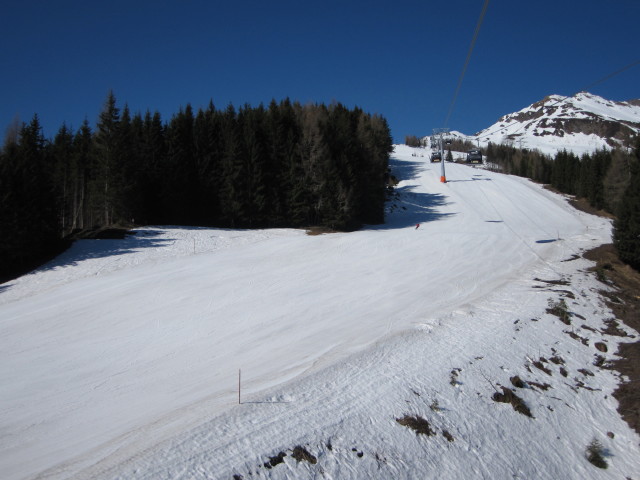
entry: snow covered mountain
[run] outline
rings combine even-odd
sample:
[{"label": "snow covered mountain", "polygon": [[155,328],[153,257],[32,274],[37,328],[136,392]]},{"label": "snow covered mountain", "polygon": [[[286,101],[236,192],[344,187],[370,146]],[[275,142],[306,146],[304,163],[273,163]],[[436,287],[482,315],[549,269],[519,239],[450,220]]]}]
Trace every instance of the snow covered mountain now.
[{"label": "snow covered mountain", "polygon": [[490,142],[496,144],[507,143],[519,148],[536,149],[547,154],[554,155],[558,151],[565,149],[579,155],[599,149],[631,146],[640,131],[640,100],[621,102],[611,101],[586,92],[582,92],[570,97],[551,95],[517,112],[503,116],[493,125],[468,138],[476,144],[483,146]]},{"label": "snow covered mountain", "polygon": [[[611,239],[611,221],[574,210],[565,198],[527,180],[458,164],[446,164],[448,183],[440,183],[440,165],[431,165],[422,150],[397,145],[390,164],[399,181],[394,198],[388,203],[387,222],[354,232],[312,236],[293,229],[241,230],[160,226],[142,228],[123,240],[82,240],[47,266],[0,287],[0,470],[4,480],[40,479],[221,480],[278,479],[566,479],[639,478],[640,438],[619,416],[613,392],[622,380],[606,363],[616,358],[617,344],[633,340],[607,333],[612,314],[599,295],[603,287],[580,254]],[[588,445],[600,445],[609,469],[598,469],[586,459]],[[237,402],[241,368],[242,403]],[[620,326],[630,336],[638,333]]]}]

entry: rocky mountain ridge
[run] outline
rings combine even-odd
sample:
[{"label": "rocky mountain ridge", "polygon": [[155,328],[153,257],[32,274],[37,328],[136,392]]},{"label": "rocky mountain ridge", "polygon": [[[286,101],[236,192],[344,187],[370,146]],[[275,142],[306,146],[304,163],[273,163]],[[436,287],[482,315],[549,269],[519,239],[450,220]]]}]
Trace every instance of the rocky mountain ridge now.
[{"label": "rocky mountain ridge", "polygon": [[587,92],[581,92],[571,97],[551,95],[519,111],[505,115],[491,126],[467,138],[480,146],[485,146],[490,142],[494,144],[509,144],[520,148],[537,149],[543,153],[553,155],[557,152],[565,149],[579,155],[601,149],[624,148],[633,148],[640,135],[640,98],[623,102],[608,100]]}]

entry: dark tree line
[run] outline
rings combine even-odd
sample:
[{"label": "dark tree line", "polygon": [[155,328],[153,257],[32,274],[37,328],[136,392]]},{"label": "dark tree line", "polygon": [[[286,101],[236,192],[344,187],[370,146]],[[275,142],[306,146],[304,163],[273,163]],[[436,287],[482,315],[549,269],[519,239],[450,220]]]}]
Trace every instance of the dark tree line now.
[{"label": "dark tree line", "polygon": [[344,230],[356,229],[362,224],[383,223],[389,154],[392,150],[392,141],[387,122],[383,117],[366,113],[359,108],[349,109],[338,103],[329,106],[316,104],[302,105],[288,99],[265,106],[218,109],[212,104],[195,112],[189,104],[165,123],[159,113],[131,114],[127,106],[118,109],[114,95],[110,93],[93,131],[86,120],[76,132],[63,125],[52,140],[44,139],[37,114],[30,123],[21,125],[18,135],[8,136],[0,157],[0,274],[23,268],[47,253],[64,237],[79,230],[115,225],[146,224],[180,224],[247,228],[264,227],[299,227],[315,225]]},{"label": "dark tree line", "polygon": [[596,209],[604,210],[616,216],[614,224],[614,243],[622,260],[640,271],[640,143],[632,153],[616,150],[601,150],[579,157],[566,151],[558,152],[554,159],[538,152],[521,150],[507,145],[490,145],[486,148],[487,162],[504,172],[529,178],[540,183],[549,184],[561,192],[584,198]]}]

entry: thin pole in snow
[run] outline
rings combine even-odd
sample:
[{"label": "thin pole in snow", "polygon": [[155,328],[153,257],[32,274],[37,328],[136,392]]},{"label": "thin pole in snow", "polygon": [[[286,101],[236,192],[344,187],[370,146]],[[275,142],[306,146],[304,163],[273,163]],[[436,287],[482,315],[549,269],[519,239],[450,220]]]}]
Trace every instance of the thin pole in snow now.
[{"label": "thin pole in snow", "polygon": [[238,404],[241,404],[241,369],[239,369],[238,380]]}]

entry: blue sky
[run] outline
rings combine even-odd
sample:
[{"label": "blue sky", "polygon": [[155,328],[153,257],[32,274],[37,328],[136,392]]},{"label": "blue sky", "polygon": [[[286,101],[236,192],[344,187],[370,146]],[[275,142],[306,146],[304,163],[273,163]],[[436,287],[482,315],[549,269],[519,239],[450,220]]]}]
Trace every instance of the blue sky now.
[{"label": "blue sky", "polygon": [[[126,102],[132,111],[158,110],[166,122],[181,106],[206,107],[211,99],[217,107],[264,104],[287,97],[305,103],[338,101],[386,117],[396,142],[403,141],[405,134],[426,135],[444,124],[484,0],[416,1],[267,1],[237,0],[224,2],[200,0],[168,1],[27,1],[3,3],[0,16],[0,88],[0,126],[2,134],[16,116],[27,123],[37,112],[47,137],[53,137],[63,122],[76,130],[86,117],[93,126],[111,88],[121,108]],[[550,94],[570,95],[613,72],[640,59],[640,3],[636,0],[561,0],[549,1],[491,0],[448,127],[472,134],[490,125],[503,115],[520,109]],[[640,98],[640,64],[590,89],[594,93],[613,100]]]}]

